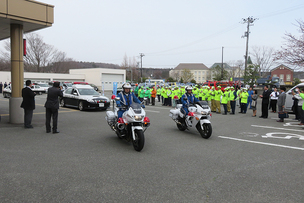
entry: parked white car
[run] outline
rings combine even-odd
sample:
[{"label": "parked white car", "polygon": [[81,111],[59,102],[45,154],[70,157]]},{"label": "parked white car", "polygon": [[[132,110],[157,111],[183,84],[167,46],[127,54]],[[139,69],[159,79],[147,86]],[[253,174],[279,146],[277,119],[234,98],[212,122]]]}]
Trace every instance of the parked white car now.
[{"label": "parked white car", "polygon": [[31,89],[32,87],[32,91],[37,92],[35,93],[41,95],[43,93],[47,93],[47,89],[49,88],[38,86],[40,85],[32,85]]},{"label": "parked white car", "polygon": [[3,90],[3,97],[6,98],[10,98],[11,96],[11,85],[6,86]]},{"label": "parked white car", "polygon": [[38,83],[40,84],[36,84],[45,90],[45,94],[46,92],[47,94],[48,88],[52,87],[45,83]]},{"label": "parked white car", "polygon": [[293,102],[292,96],[293,98],[292,92],[295,91],[296,88],[298,87],[300,90],[304,88],[304,83],[301,83],[297,85],[292,88],[288,91],[287,90],[286,95],[285,108],[287,111],[291,111],[292,110]]}]

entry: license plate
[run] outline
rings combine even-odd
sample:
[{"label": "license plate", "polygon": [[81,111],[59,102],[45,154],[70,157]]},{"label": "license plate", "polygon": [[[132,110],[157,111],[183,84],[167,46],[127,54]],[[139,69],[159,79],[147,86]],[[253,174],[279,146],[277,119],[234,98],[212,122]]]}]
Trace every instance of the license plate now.
[{"label": "license plate", "polygon": [[99,103],[99,107],[104,107],[104,103]]}]

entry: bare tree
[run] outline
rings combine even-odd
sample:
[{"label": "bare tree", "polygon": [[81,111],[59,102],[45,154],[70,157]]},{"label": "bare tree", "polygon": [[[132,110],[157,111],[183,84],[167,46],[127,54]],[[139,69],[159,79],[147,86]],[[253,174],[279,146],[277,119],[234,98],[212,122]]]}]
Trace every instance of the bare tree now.
[{"label": "bare tree", "polygon": [[24,62],[25,69],[27,69],[31,71],[41,72],[45,72],[45,68],[53,62],[53,59],[57,53],[57,50],[51,45],[46,44],[43,40],[42,36],[39,35],[34,33],[30,33],[25,35],[27,40],[27,53],[24,59],[25,64]]},{"label": "bare tree", "polygon": [[242,69],[244,65],[244,61],[242,60],[238,60],[236,61],[229,61],[228,63],[231,68],[232,69],[228,71],[228,74],[229,78],[233,78],[237,77],[238,78],[243,77],[243,71]]},{"label": "bare tree", "polygon": [[181,78],[182,78],[184,82],[190,82],[193,78],[194,77],[190,70],[189,69],[185,69],[181,71]]},{"label": "bare tree", "polygon": [[295,70],[303,67],[304,65],[304,21],[302,20],[297,20],[299,31],[302,34],[298,37],[290,33],[286,33],[284,39],[286,40],[285,44],[280,48],[283,50],[275,52],[275,60],[278,61],[282,61],[290,65],[295,66]]},{"label": "bare tree", "polygon": [[[59,51],[52,46],[45,43],[40,35],[33,33],[25,34],[25,38],[27,39],[27,49],[26,47],[27,53],[24,59],[24,71],[42,72],[67,72],[66,70],[62,71],[59,66],[60,62],[72,61],[72,59],[66,57],[66,53]],[[10,52],[11,48],[9,39],[4,44],[5,51],[1,51],[1,60],[5,61],[10,67]]]},{"label": "bare tree", "polygon": [[181,77],[180,71],[176,70],[174,70],[172,74],[172,78],[176,81],[179,81]]},{"label": "bare tree", "polygon": [[121,63],[121,68],[125,69],[129,67],[129,65],[128,60],[129,62],[128,57],[125,53],[123,60],[122,65]]},{"label": "bare tree", "polygon": [[[264,47],[253,46],[252,48],[252,52],[250,52],[250,54],[253,58],[253,64],[255,64],[259,66],[258,73],[259,71],[260,76],[262,76],[262,74],[260,73],[270,72],[271,67],[273,66],[275,62],[274,61],[273,55],[275,51],[273,47],[268,47],[262,46]],[[264,74],[263,76],[265,76]]]}]

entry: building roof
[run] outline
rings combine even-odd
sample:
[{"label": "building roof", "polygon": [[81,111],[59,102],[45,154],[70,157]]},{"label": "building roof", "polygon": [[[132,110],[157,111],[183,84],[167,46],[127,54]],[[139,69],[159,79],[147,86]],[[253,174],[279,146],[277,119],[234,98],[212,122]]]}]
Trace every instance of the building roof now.
[{"label": "building roof", "polygon": [[[221,67],[222,65],[222,63],[215,63],[210,67],[211,68],[209,69],[214,68],[218,66]],[[230,67],[227,63],[223,63],[223,68],[226,69],[232,69],[231,66]]]},{"label": "building roof", "polygon": [[289,69],[290,71],[294,71],[294,70],[282,64],[271,70],[271,72],[272,72],[277,69],[283,66],[285,68]]},{"label": "building roof", "polygon": [[193,70],[209,70],[209,68],[202,63],[181,63],[173,70],[182,70],[186,69]]}]

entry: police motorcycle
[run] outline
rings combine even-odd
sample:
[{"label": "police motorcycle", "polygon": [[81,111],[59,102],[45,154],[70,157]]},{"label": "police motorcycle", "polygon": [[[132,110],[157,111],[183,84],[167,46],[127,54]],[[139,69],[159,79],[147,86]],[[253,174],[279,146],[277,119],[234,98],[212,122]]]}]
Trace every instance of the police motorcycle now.
[{"label": "police motorcycle", "polygon": [[145,140],[144,133],[150,125],[150,119],[146,115],[145,111],[142,107],[144,101],[146,101],[146,97],[141,104],[133,102],[128,108],[122,101],[120,101],[122,105],[121,109],[126,110],[123,114],[121,118],[118,119],[118,114],[119,108],[114,106],[114,101],[119,101],[121,98],[114,95],[110,98],[113,102],[113,111],[106,111],[106,119],[108,124],[112,130],[116,132],[118,138],[126,140],[128,142],[132,142],[133,146],[136,151],[140,151],[143,149]]},{"label": "police motorcycle", "polygon": [[[175,109],[171,109],[170,112],[169,116],[176,122],[177,126],[177,128],[181,131],[189,130],[192,128],[196,128],[202,137],[203,138],[207,139],[211,136],[212,132],[212,128],[210,120],[212,115],[211,110],[207,102],[205,101],[200,101],[193,103],[189,103],[188,107],[188,115],[185,115],[182,111],[182,104],[177,104],[176,108]],[[183,99],[187,100],[187,96]]]}]

